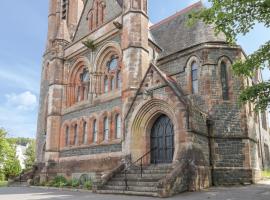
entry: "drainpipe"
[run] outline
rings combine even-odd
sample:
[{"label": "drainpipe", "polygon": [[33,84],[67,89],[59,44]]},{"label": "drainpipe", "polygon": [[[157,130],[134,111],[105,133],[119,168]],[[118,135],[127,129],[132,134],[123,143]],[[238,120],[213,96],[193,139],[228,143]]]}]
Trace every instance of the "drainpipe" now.
[{"label": "drainpipe", "polygon": [[211,180],[213,186],[214,184],[214,158],[213,154],[214,146],[214,138],[212,128],[212,121],[209,119],[208,118],[206,122],[208,133],[208,137],[209,153],[209,160],[211,171]]}]

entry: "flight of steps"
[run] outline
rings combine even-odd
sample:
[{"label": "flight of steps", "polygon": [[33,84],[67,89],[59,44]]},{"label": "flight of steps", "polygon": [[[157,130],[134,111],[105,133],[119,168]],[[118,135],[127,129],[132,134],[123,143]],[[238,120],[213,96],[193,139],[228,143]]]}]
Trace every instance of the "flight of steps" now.
[{"label": "flight of steps", "polygon": [[97,193],[106,194],[124,194],[129,195],[148,196],[152,196],[157,197],[158,195],[158,189],[157,187],[159,180],[166,176],[166,175],[172,171],[172,166],[170,165],[151,165],[143,168],[143,174],[141,178],[141,175],[140,168],[136,167],[131,167],[127,172],[127,180],[128,186],[126,189],[125,180],[125,173],[122,171],[121,173],[117,174],[110,180],[108,182],[102,189],[97,191]]}]

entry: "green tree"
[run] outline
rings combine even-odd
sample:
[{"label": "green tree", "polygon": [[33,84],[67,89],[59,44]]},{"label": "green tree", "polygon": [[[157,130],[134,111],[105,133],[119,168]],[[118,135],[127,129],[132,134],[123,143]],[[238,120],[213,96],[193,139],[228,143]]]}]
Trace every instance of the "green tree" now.
[{"label": "green tree", "polygon": [[26,147],[25,158],[25,162],[24,160],[25,165],[25,169],[27,170],[32,169],[33,166],[35,162],[35,142],[36,141],[32,140],[28,143],[27,149]]},{"label": "green tree", "polygon": [[21,171],[21,167],[18,159],[16,153],[16,142],[13,141],[8,139],[7,137],[7,133],[4,129],[0,129],[0,178],[3,179],[3,177],[7,178],[17,176]]},{"label": "green tree", "polygon": [[[234,44],[238,35],[245,35],[252,30],[257,23],[263,24],[266,28],[270,28],[270,0],[220,0],[209,0],[212,6],[209,8],[202,9],[201,11],[194,13],[191,19],[191,24],[199,19],[206,23],[215,25],[215,30],[217,34],[221,32],[225,34],[227,40],[230,44]],[[247,56],[246,60],[239,60],[233,65],[233,69],[236,75],[248,78],[253,78],[258,70],[259,69],[269,68],[270,58],[270,40],[263,45],[251,55]],[[240,100],[243,104],[249,102],[254,103],[256,111],[265,110],[270,103],[270,80],[260,83],[256,83],[244,89],[240,96]]]},{"label": "green tree", "polygon": [[18,176],[21,172],[21,168],[20,163],[16,154],[16,144],[12,143],[8,143],[8,144],[5,149],[5,156],[4,160],[3,171],[5,175],[6,179],[11,178]]}]

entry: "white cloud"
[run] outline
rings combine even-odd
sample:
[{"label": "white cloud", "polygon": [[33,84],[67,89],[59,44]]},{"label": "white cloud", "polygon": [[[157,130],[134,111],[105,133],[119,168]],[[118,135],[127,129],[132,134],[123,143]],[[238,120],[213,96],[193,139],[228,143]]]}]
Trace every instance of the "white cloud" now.
[{"label": "white cloud", "polygon": [[27,91],[20,94],[16,94],[14,93],[10,94],[6,94],[5,96],[7,100],[7,104],[15,107],[21,110],[33,110],[37,105],[37,99],[36,95],[35,95],[29,91]]}]

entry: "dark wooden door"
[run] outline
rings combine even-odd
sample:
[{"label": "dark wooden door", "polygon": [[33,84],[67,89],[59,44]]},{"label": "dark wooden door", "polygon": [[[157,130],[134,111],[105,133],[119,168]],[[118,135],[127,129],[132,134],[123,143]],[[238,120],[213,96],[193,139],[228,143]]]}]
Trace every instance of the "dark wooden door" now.
[{"label": "dark wooden door", "polygon": [[165,115],[161,115],[156,121],[153,126],[151,130],[151,149],[154,149],[151,153],[151,163],[155,164],[170,163],[171,163],[173,159],[174,149],[174,128],[172,123],[170,119]]}]

